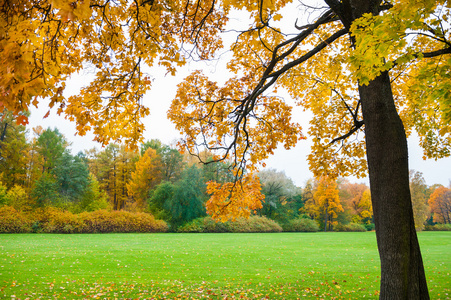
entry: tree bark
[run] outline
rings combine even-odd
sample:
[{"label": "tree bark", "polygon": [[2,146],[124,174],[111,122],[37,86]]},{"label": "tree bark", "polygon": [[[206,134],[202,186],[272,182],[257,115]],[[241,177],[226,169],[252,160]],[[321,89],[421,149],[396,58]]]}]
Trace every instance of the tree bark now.
[{"label": "tree bark", "polygon": [[385,72],[365,86],[360,86],[359,90],[365,127],[366,148],[373,209],[377,240],[381,264],[381,288],[380,299],[429,299],[426,279],[419,245],[415,229],[409,184],[408,152],[407,143],[404,127],[395,107],[389,75]]},{"label": "tree bark", "polygon": [[8,125],[8,124],[6,121],[3,129],[2,132],[2,133],[0,137],[0,142],[3,142],[5,138]]},{"label": "tree bark", "polygon": [[328,208],[326,205],[325,217],[324,232],[327,232],[327,228],[328,220],[329,216],[328,218]]}]

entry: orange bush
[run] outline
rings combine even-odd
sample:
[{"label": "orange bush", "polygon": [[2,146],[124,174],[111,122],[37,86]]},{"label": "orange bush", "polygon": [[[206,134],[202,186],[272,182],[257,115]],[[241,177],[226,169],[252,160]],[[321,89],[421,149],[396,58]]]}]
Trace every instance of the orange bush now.
[{"label": "orange bush", "polygon": [[27,214],[16,210],[12,207],[5,206],[0,209],[0,233],[7,233],[30,232],[34,231],[48,233],[110,233],[115,232],[119,233],[136,232],[166,232],[168,228],[167,224],[161,220],[156,220],[152,215],[144,213],[134,213],[123,211],[115,211],[99,210],[92,212],[84,212],[80,214],[74,214],[70,212],[51,207],[36,210]]},{"label": "orange bush", "polygon": [[44,215],[40,215],[39,221],[41,229],[40,232],[51,233],[79,233],[83,232],[84,225],[79,216],[70,212],[61,210],[54,208],[48,208],[40,212]]},{"label": "orange bush", "polygon": [[163,232],[167,231],[167,224],[161,220],[156,220],[152,215],[144,213],[134,213],[123,211],[113,211],[99,210],[89,213],[85,212],[79,215],[85,224],[84,232],[95,233],[118,232]]},{"label": "orange bush", "polygon": [[31,227],[33,223],[32,219],[30,219],[22,212],[17,210],[12,207],[8,206],[0,207],[0,233],[22,233],[31,232]]}]

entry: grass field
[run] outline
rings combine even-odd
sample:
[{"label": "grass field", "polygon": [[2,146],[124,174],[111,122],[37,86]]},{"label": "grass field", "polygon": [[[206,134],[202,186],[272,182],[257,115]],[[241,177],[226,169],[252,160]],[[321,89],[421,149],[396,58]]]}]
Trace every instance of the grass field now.
[{"label": "grass field", "polygon": [[[35,299],[87,299],[91,298],[171,299],[252,299],[256,298],[287,299],[305,298],[346,299],[377,298],[379,285],[379,262],[374,232],[361,233],[287,233],[265,234],[86,234],[80,235],[28,234],[0,234],[0,299]],[[423,232],[419,235],[432,299],[451,299],[451,232]]]}]

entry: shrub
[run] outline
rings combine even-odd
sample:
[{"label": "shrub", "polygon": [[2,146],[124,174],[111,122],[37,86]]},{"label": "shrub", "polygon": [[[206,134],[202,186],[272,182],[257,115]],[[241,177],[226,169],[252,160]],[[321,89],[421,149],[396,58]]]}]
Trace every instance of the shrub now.
[{"label": "shrub", "polygon": [[31,228],[33,221],[26,216],[25,214],[20,211],[18,211],[12,207],[8,206],[0,207],[0,233],[24,233],[31,232]]},{"label": "shrub", "polygon": [[282,230],[281,226],[273,220],[263,217],[256,216],[252,216],[247,219],[243,218],[239,218],[233,222],[229,222],[231,232],[248,232],[252,233],[263,232],[281,232]]},{"label": "shrub", "polygon": [[426,225],[425,228],[426,231],[451,231],[451,224],[438,224],[434,225]]},{"label": "shrub", "polygon": [[370,223],[368,224],[364,224],[365,227],[367,231],[370,231],[375,230],[375,225],[374,223]]},{"label": "shrub", "polygon": [[177,229],[177,232],[186,233],[196,233],[209,232],[207,231],[206,230],[207,225],[206,227],[205,220],[208,218],[198,218],[194,220],[185,224]]},{"label": "shrub", "polygon": [[230,223],[231,222],[217,222],[210,217],[206,217],[202,219],[204,220],[205,231],[203,232],[214,233],[222,233],[231,232]]},{"label": "shrub", "polygon": [[66,233],[106,233],[115,232],[119,233],[134,232],[166,232],[168,228],[166,223],[161,220],[156,220],[152,215],[144,213],[132,213],[124,211],[112,211],[100,210],[88,213],[75,214],[54,207],[40,208],[31,213],[27,214],[15,210],[13,207],[5,206],[0,209],[0,232],[8,232],[12,233],[25,232]]},{"label": "shrub", "polygon": [[78,215],[75,215],[70,212],[50,207],[42,211],[47,215],[43,219],[42,217],[40,222],[41,226],[41,231],[47,233],[79,233],[83,232],[83,223],[80,219]]},{"label": "shrub", "polygon": [[350,223],[348,224],[338,224],[335,226],[334,227],[334,231],[341,232],[363,232],[367,231],[366,227],[364,225],[355,223]]},{"label": "shrub", "polygon": [[35,221],[35,223],[34,221],[31,227],[31,231],[34,233],[36,233],[40,231],[41,230],[40,223],[39,221]]},{"label": "shrub", "polygon": [[123,211],[115,211],[100,210],[89,213],[85,212],[79,215],[85,224],[83,232],[96,233],[121,232],[123,233],[130,232],[166,232],[168,228],[166,222],[160,220],[156,220],[152,215],[144,213],[134,213]]},{"label": "shrub", "polygon": [[199,218],[192,221],[178,228],[178,232],[194,232],[198,233],[200,232],[213,233],[232,232],[236,233],[273,232],[281,232],[282,228],[276,222],[265,217],[252,216],[247,219],[243,218],[239,218],[235,221],[230,221],[223,223],[214,221],[211,217]]},{"label": "shrub", "polygon": [[284,231],[289,232],[317,232],[319,231],[319,227],[316,221],[313,220],[308,218],[302,218],[300,219],[296,219],[292,220],[285,226],[284,227]]}]

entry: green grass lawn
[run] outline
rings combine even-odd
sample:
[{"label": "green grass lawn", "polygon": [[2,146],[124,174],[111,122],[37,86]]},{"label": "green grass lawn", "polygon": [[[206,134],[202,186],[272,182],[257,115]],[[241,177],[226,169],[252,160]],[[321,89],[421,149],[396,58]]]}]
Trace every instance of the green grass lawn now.
[{"label": "green grass lawn", "polygon": [[[79,234],[67,235],[45,234],[0,234],[0,298],[33,299],[41,298],[74,299],[105,298],[162,299],[251,298],[292,299],[301,298],[346,299],[377,298],[379,286],[379,262],[374,232],[361,233],[287,233],[265,234]],[[419,235],[432,299],[451,299],[451,232],[423,232]]]}]

